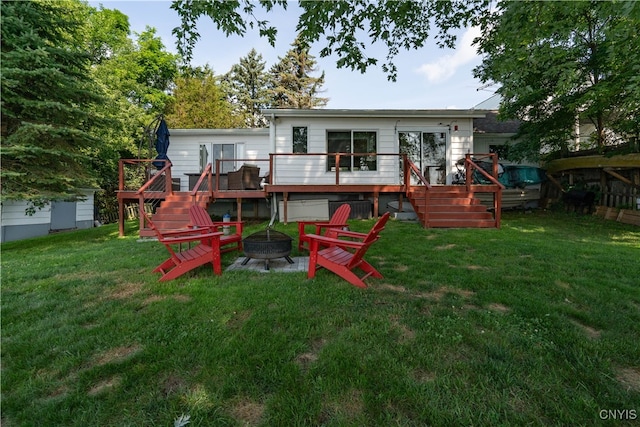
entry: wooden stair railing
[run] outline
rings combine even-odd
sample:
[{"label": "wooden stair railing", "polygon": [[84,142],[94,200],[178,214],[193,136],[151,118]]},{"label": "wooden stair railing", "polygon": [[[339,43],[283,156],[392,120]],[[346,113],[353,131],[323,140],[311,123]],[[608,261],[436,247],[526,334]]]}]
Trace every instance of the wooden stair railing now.
[{"label": "wooden stair railing", "polygon": [[[156,175],[138,190],[139,202],[140,210],[147,203],[151,202],[155,207],[155,211],[153,214],[153,221],[156,227],[162,232],[186,228],[190,224],[189,207],[194,204],[200,205],[206,208],[210,200],[212,193],[200,194],[197,190],[205,179],[208,177],[209,189],[211,189],[211,167],[210,163],[201,176],[193,191],[189,192],[173,192],[171,188],[171,165],[167,164],[163,169],[159,171]],[[145,220],[145,215],[140,214],[140,224],[139,233],[140,237],[151,237],[156,235],[153,230]],[[165,185],[165,191],[160,193],[148,190],[154,188],[154,181],[158,180],[163,172],[168,176],[168,184]]]},{"label": "wooden stair railing", "polygon": [[[199,193],[205,192],[208,199],[213,199],[213,183],[212,164],[208,163],[206,167],[201,174],[201,175],[191,191],[192,203],[196,204]],[[202,185],[206,182],[206,186],[204,190],[201,190]],[[216,183],[219,182],[219,174],[216,179]]]},{"label": "wooden stair railing", "polygon": [[[405,182],[406,194],[423,226],[429,228],[500,228],[501,191],[504,187],[497,179],[486,172],[471,159],[471,155],[467,155],[465,164],[467,172],[467,177],[471,177],[474,170],[478,170],[492,184],[482,185],[473,184],[468,178],[465,186],[455,185],[431,186],[424,178],[415,164],[405,157]],[[494,194],[493,214],[473,196],[477,192],[488,192]],[[411,173],[417,178],[419,184],[415,185],[410,184]],[[495,168],[494,173],[497,177],[497,158],[495,158]]]}]

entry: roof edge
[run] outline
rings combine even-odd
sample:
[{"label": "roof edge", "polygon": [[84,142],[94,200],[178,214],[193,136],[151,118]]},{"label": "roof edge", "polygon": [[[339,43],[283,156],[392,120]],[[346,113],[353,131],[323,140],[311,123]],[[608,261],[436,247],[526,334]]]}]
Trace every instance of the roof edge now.
[{"label": "roof edge", "polygon": [[268,118],[273,116],[286,117],[333,117],[356,118],[360,117],[399,118],[439,118],[446,117],[483,118],[491,110],[463,109],[360,109],[264,109],[260,111]]}]

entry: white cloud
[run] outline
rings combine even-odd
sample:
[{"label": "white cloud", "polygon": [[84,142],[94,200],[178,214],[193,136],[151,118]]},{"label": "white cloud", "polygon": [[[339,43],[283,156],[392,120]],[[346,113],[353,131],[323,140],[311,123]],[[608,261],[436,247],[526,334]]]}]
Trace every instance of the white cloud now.
[{"label": "white cloud", "polygon": [[454,53],[443,56],[432,62],[426,63],[420,66],[416,71],[417,73],[425,76],[428,82],[433,83],[441,83],[452,77],[460,67],[467,65],[480,57],[476,53],[476,48],[471,45],[474,38],[480,36],[480,31],[479,27],[472,27],[464,32],[462,36],[459,40]]}]

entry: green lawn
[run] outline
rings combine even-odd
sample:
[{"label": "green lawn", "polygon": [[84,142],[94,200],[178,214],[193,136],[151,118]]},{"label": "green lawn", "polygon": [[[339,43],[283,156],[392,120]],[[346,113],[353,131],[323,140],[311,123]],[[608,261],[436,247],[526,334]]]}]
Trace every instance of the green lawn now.
[{"label": "green lawn", "polygon": [[[312,281],[303,273],[226,272],[217,278],[207,266],[169,283],[159,283],[151,270],[168,255],[157,242],[137,242],[135,223],[128,224],[128,238],[118,238],[116,225],[2,245],[2,426],[171,426],[182,415],[190,417],[189,426],[263,425],[267,426],[498,425],[614,425],[613,417],[628,419],[628,424],[640,423],[640,228],[597,218],[539,211],[505,213],[501,229],[426,230],[414,223],[391,221],[367,256],[386,278],[369,280],[369,289],[358,289],[323,269]],[[350,221],[352,230],[366,231],[374,221]],[[277,224],[275,229],[295,235],[295,224]],[[228,266],[238,254],[224,254],[223,263]],[[246,236],[266,224],[247,226]]]}]

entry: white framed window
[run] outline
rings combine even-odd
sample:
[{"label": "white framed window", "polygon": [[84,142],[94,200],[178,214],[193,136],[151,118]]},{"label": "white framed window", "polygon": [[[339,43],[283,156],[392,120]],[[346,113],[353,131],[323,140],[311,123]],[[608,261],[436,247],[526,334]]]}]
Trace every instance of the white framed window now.
[{"label": "white framed window", "polygon": [[293,153],[308,153],[308,129],[306,126],[296,127],[294,126],[292,130]]},{"label": "white framed window", "polygon": [[[340,170],[357,171],[371,171],[377,169],[377,132],[364,130],[332,130],[327,132],[327,153],[352,153],[356,155],[341,156],[339,162]],[[327,171],[335,170],[336,166],[335,161],[335,156],[329,155],[327,159]]]}]

